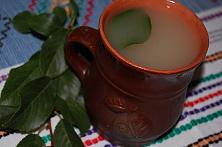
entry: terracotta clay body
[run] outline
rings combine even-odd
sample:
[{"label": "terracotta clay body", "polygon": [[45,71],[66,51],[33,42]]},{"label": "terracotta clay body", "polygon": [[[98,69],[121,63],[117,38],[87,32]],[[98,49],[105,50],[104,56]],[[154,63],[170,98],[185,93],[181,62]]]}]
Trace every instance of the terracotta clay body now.
[{"label": "terracotta clay body", "polygon": [[[99,31],[88,27],[80,27],[76,29],[69,34],[65,48],[65,57],[72,68],[81,80],[85,91],[85,102],[88,113],[94,126],[108,139],[115,143],[127,146],[138,146],[149,143],[170,129],[177,121],[182,111],[188,85],[190,82],[195,69],[204,59],[208,48],[208,38],[207,33],[201,22],[197,18],[194,14],[177,3],[172,3],[171,5],[184,12],[188,16],[194,19],[190,27],[197,27],[196,33],[200,34],[200,41],[201,51],[199,55],[193,63],[187,66],[176,70],[160,71],[137,66],[123,58],[116,50],[112,48],[107,39],[103,30],[105,24],[110,17],[122,9],[132,8],[136,6],[144,6],[149,1],[145,0],[141,0],[139,3],[138,0],[120,0],[114,2],[105,10],[100,19]],[[79,51],[80,46],[91,52],[93,59],[88,61]],[[164,0],[160,1],[150,0],[153,5],[166,5]],[[124,6],[120,4],[124,2]]]}]

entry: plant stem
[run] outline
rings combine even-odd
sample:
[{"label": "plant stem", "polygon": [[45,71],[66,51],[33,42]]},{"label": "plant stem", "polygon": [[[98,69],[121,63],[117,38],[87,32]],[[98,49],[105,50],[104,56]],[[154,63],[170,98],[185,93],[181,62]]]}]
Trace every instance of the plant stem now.
[{"label": "plant stem", "polygon": [[73,17],[72,19],[71,17],[71,20],[68,26],[68,30],[71,31],[74,25],[76,18],[77,17]]},{"label": "plant stem", "polygon": [[51,123],[51,117],[48,122],[48,127],[50,132],[51,140],[51,147],[54,147],[53,137],[53,133]]},{"label": "plant stem", "polygon": [[68,25],[68,30],[69,32],[72,31],[72,30],[74,26],[75,20],[76,22],[77,15],[77,11],[78,7],[75,0],[70,0],[70,18],[71,16],[70,20],[71,19]]}]

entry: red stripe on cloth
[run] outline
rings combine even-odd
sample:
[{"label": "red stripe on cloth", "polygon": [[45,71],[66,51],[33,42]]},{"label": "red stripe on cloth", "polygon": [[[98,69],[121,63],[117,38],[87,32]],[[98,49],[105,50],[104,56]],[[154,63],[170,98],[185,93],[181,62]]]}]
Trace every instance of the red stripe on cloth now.
[{"label": "red stripe on cloth", "polygon": [[88,25],[91,20],[90,21],[90,17],[94,14],[93,13],[94,4],[95,0],[88,0],[87,5],[87,13],[84,18],[85,18],[85,20],[83,24],[84,25]]},{"label": "red stripe on cloth", "polygon": [[92,146],[90,145],[96,144],[104,140],[104,138],[103,137],[99,135],[98,137],[92,139],[88,139],[84,141],[84,145],[87,147],[88,146]]},{"label": "red stripe on cloth", "polygon": [[28,6],[29,10],[33,12],[34,10],[35,5],[36,7],[37,1],[38,0],[32,0],[30,4]]},{"label": "red stripe on cloth", "polygon": [[218,96],[222,95],[222,90],[219,90],[215,92],[203,97],[200,97],[199,99],[192,101],[188,101],[184,103],[184,107],[192,107],[200,103],[202,103],[211,99],[213,99]]}]

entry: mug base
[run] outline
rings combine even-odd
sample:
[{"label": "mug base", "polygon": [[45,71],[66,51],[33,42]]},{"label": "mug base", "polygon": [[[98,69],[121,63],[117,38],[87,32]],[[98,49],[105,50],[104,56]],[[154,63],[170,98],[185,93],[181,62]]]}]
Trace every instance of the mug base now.
[{"label": "mug base", "polygon": [[118,136],[115,136],[111,134],[104,131],[101,128],[94,126],[97,130],[100,135],[101,135],[107,140],[113,144],[125,147],[143,147],[144,145],[148,145],[154,141],[154,140],[159,137],[157,137],[146,139],[145,139],[142,141],[132,141],[136,139],[134,137],[133,140],[129,139],[125,139]]}]

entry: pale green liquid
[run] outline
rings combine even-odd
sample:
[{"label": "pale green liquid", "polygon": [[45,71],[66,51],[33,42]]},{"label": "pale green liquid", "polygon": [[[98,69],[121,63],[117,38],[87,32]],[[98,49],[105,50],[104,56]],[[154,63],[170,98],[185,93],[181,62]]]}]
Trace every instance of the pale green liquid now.
[{"label": "pale green liquid", "polygon": [[[127,47],[123,49],[117,49],[118,52],[124,57],[131,62],[143,67],[147,67],[159,70],[170,70],[179,68],[184,67],[194,61],[198,54],[200,50],[198,39],[198,35],[196,35],[184,21],[183,18],[181,18],[167,9],[159,11],[160,10],[150,9],[145,12],[149,15],[151,19],[152,27],[151,34],[148,40],[141,44],[134,44]],[[113,31],[117,31],[122,28],[107,28]],[[131,20],[129,20],[133,23],[138,23]],[[110,38],[113,36],[108,36],[106,37]]]}]

